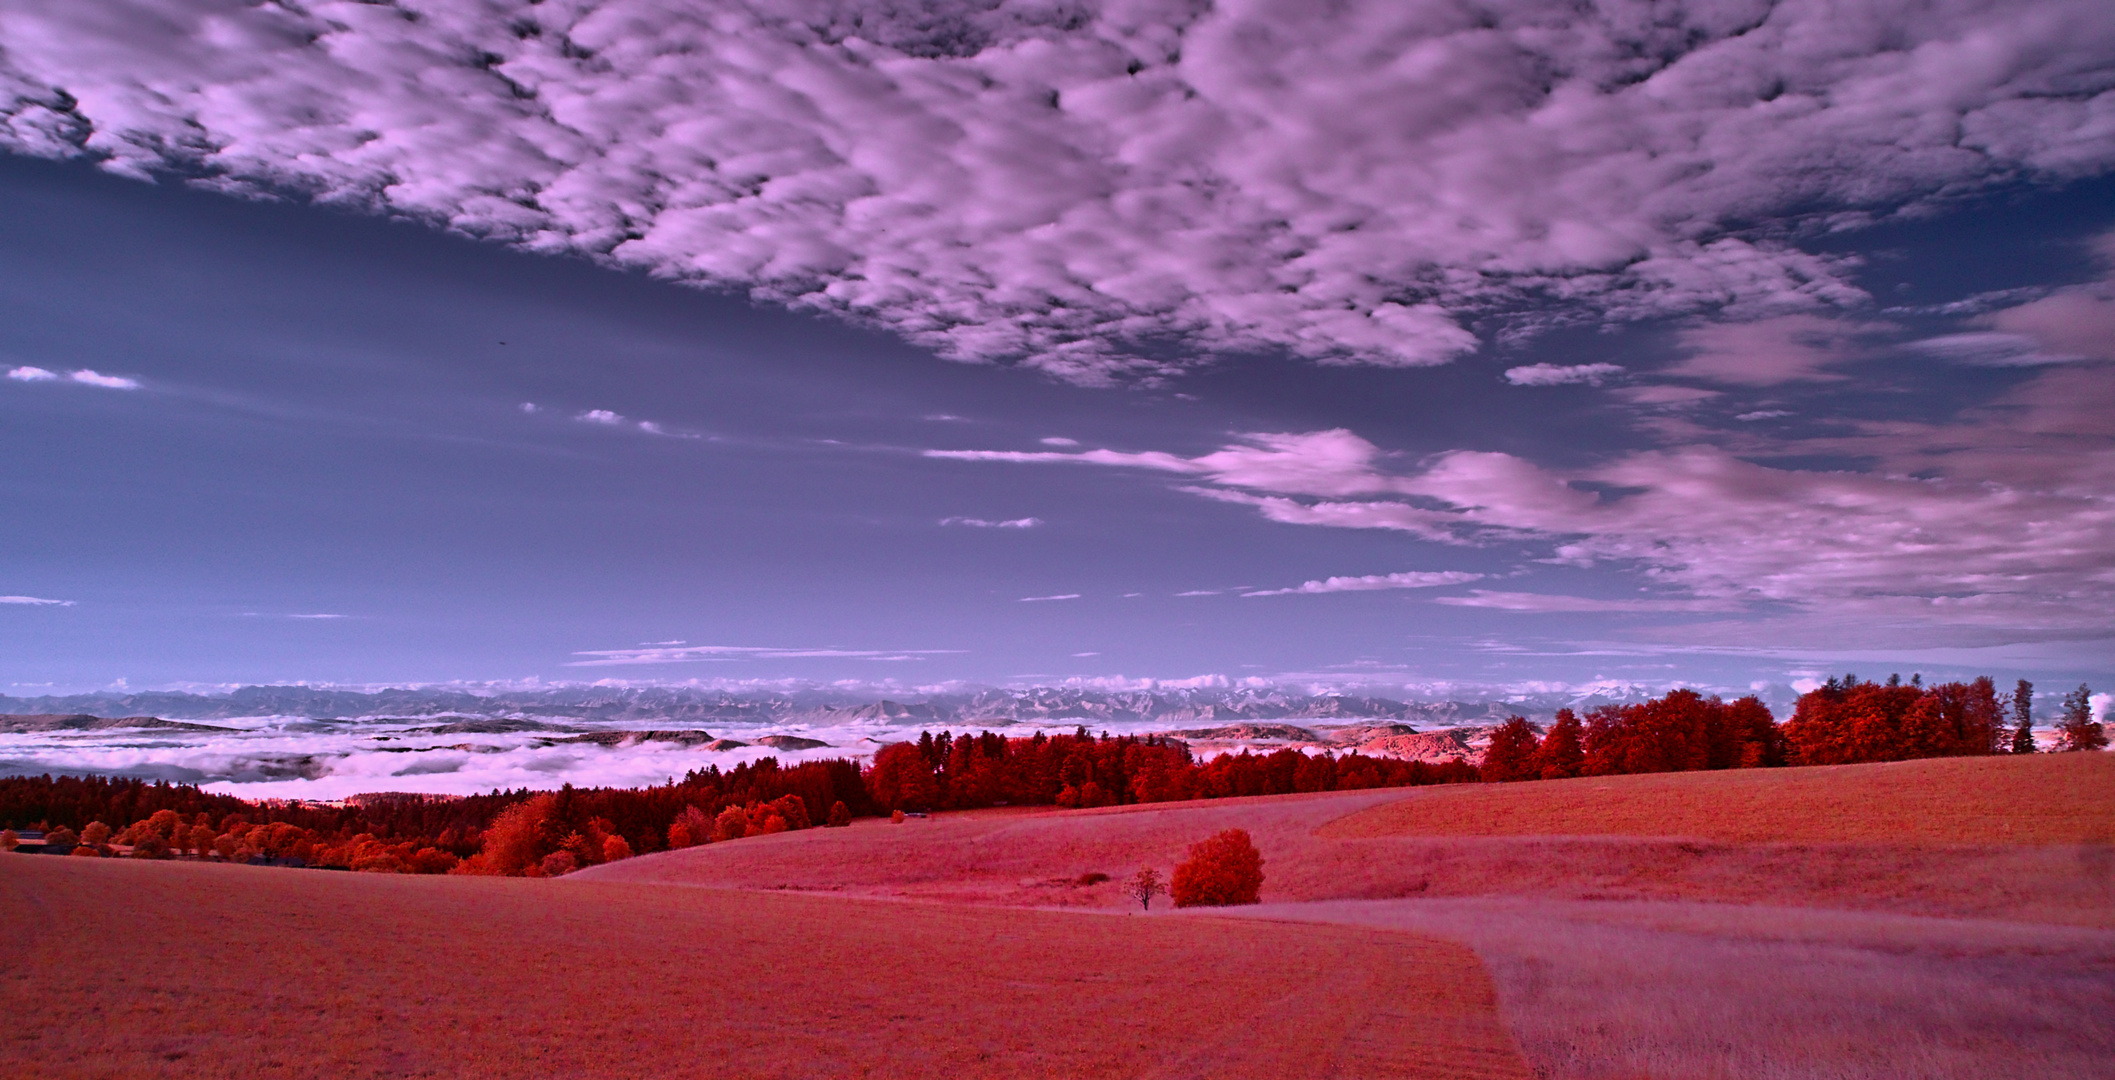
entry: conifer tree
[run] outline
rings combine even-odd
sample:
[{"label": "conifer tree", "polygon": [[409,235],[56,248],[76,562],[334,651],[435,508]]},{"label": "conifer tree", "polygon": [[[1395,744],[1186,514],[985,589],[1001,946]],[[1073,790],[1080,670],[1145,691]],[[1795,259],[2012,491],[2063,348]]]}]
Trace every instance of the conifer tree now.
[{"label": "conifer tree", "polygon": [[2017,683],[2012,699],[2012,708],[2015,724],[2010,751],[2015,754],[2030,754],[2036,751],[2033,735],[2031,710],[2033,693],[2033,687],[2030,681],[2021,678]]}]

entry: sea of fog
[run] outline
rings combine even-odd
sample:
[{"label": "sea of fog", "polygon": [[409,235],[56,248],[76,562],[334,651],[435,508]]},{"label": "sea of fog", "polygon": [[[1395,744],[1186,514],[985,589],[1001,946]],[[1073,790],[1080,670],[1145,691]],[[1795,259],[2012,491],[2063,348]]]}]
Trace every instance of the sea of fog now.
[{"label": "sea of fog", "polygon": [[[261,716],[197,721],[195,729],[117,729],[0,734],[0,775],[91,774],[184,782],[240,797],[332,800],[363,793],[396,792],[472,794],[504,789],[660,785],[694,770],[777,757],[782,763],[834,757],[869,758],[878,747],[937,728],[932,721],[851,720],[825,725],[798,724],[716,725],[702,730],[712,737],[750,745],[710,748],[699,728],[667,721],[609,722],[575,718],[532,719],[453,716],[331,719]],[[1015,723],[996,729],[1015,737],[1075,731],[1079,720]],[[1167,721],[1110,722],[1090,721],[1094,733],[1143,734],[1168,730]],[[613,738],[627,733],[680,729],[689,741]],[[788,749],[759,744],[772,735],[823,743],[811,748]],[[613,742],[580,741],[583,735]]]}]

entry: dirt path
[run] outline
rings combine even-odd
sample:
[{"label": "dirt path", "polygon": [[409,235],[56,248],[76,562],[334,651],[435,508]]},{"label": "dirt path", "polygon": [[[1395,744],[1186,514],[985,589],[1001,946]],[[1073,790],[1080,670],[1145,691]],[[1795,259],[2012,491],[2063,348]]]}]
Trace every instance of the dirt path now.
[{"label": "dirt path", "polygon": [[8,1077],[1167,1077],[1454,1077],[1523,1080],[1529,1075],[1499,1018],[1492,983],[1468,948],[1422,936],[1361,928],[1276,926],[1231,919],[1134,918],[606,883],[388,876],[0,855],[0,1014],[10,1018],[3,1058]]}]

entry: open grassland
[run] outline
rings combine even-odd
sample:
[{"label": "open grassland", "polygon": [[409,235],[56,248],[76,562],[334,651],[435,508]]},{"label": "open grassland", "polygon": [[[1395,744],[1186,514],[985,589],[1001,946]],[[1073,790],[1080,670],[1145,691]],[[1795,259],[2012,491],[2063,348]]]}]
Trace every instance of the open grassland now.
[{"label": "open grassland", "polygon": [[1537,1076],[1567,1080],[1810,1078],[1814,1080],[1964,1080],[2105,1077],[2115,1048],[2115,848],[2103,840],[2115,803],[2115,759],[2101,754],[2044,756],[1346,793],[1059,812],[984,812],[747,840],[598,867],[582,877],[1027,905],[1124,905],[1113,883],[1079,885],[1080,874],[1173,866],[1189,843],[1225,827],[1248,828],[1265,858],[1264,906],[1234,912],[1273,921],[1314,921],[1434,933],[1473,947],[1496,979],[1507,1022]]},{"label": "open grassland", "polygon": [[2115,1060],[2115,931],[1776,907],[1654,902],[1591,902],[1491,899],[1328,902],[1247,909],[1256,917],[1384,927],[1446,936],[1473,946],[1500,986],[1505,1015],[1538,1075],[1573,1080],[1789,1078],[1900,1080],[2102,1080]]},{"label": "open grassland", "polygon": [[2036,845],[2115,842],[2115,754],[2079,753],[2013,757],[1941,758],[1883,764],[1614,776],[1498,785],[1460,785],[1426,788],[1328,824],[1322,835],[1344,839],[1451,836],[1586,836],[1681,837],[1733,843],[1800,843]]},{"label": "open grassland", "polygon": [[[1172,868],[1190,843],[1224,828],[1245,828],[1264,855],[1266,902],[1488,896],[1584,900],[1680,900],[1861,909],[1957,918],[1996,918],[2115,928],[2115,847],[2057,838],[2095,835],[2094,824],[2115,816],[2115,756],[2081,754],[1448,787],[1142,805],[1087,811],[987,811],[795,833],[717,844],[596,867],[581,878],[898,897],[1008,905],[1121,907],[1125,902],[1114,882],[1080,887],[1079,876],[1096,871],[1120,878],[1141,866]],[[1897,797],[1921,805],[1984,806],[2036,838],[2031,842],[1966,841],[1991,827],[1955,810],[1932,811],[1959,827],[1939,831],[1893,809]],[[1544,836],[1519,832],[1517,822],[1570,806],[1568,823],[1594,806],[1598,785],[1609,785],[1631,836],[1605,825],[1597,835],[1573,822]],[[1709,818],[1750,840],[1700,839],[1689,818]],[[1460,832],[1420,833],[1406,824],[1429,817],[1451,822]],[[1908,839],[1890,840],[1862,822],[1896,820]],[[1492,822],[1497,835],[1467,834],[1478,820]],[[1847,791],[1818,810],[1830,783]]]},{"label": "open grassland", "polygon": [[0,1013],[9,1019],[1,1072],[10,1077],[1289,1077],[1528,1077],[1497,1015],[1493,986],[1468,948],[1411,934],[1326,926],[1291,928],[1231,919],[1148,919],[601,883],[368,875],[0,855]]}]

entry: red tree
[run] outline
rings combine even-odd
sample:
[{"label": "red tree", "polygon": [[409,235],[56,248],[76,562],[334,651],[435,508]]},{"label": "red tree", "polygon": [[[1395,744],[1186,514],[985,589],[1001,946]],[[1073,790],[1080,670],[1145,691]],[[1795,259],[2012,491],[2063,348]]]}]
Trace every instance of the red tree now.
[{"label": "red tree", "polygon": [[1539,774],[1533,763],[1540,743],[1528,721],[1521,716],[1512,716],[1493,731],[1482,767],[1482,778],[1487,782],[1506,782],[1535,779]]},{"label": "red tree", "polygon": [[1262,860],[1248,833],[1241,829],[1229,829],[1191,846],[1186,860],[1176,867],[1169,886],[1176,907],[1207,906],[1226,906],[1258,903],[1262,881]]}]

